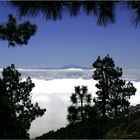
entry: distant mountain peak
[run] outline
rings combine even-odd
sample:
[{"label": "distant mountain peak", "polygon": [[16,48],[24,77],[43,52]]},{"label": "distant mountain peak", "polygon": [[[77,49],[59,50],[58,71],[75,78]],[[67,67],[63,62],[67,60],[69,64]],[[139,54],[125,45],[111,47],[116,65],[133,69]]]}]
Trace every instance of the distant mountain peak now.
[{"label": "distant mountain peak", "polygon": [[88,69],[88,67],[83,67],[78,65],[72,64],[68,64],[70,65],[65,65],[60,68],[65,69],[76,68],[79,69]]}]

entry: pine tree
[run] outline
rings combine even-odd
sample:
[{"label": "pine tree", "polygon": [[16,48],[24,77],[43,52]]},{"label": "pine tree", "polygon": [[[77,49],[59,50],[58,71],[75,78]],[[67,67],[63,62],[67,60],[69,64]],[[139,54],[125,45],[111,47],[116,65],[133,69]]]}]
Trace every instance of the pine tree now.
[{"label": "pine tree", "polygon": [[26,21],[22,23],[18,24],[16,18],[13,17],[13,15],[9,15],[8,18],[8,22],[4,24],[0,24],[0,39],[4,41],[8,41],[8,47],[15,47],[17,45],[26,45],[28,44],[28,40],[30,40],[31,36],[33,36],[35,33],[37,29],[36,25],[32,24],[28,21]]},{"label": "pine tree", "polygon": [[97,70],[94,71],[94,75],[93,76],[94,80],[98,80],[98,84],[97,82],[96,86],[99,90],[96,93],[98,97],[96,98],[98,99],[94,99],[94,101],[96,105],[99,109],[99,110],[103,117],[105,117],[108,111],[108,106],[110,91],[110,87],[112,86],[113,82],[113,81],[116,77],[120,77],[122,75],[122,71],[121,69],[117,67],[116,69],[115,66],[113,59],[109,57],[109,55],[106,56],[106,57],[102,59],[101,57],[98,57],[96,61],[93,63],[93,67]]},{"label": "pine tree", "polygon": [[130,104],[128,99],[133,95],[135,95],[136,90],[131,82],[125,83],[127,82],[119,78],[122,76],[122,68],[116,67],[115,68],[115,64],[112,58],[108,55],[102,59],[101,57],[98,57],[96,61],[92,64],[95,69],[93,76],[94,80],[96,80],[99,82],[95,85],[98,89],[97,93],[96,91],[97,97],[98,98],[94,98],[95,105],[96,105],[99,111],[101,116],[106,117],[104,116],[116,117],[120,116],[120,114],[124,116],[128,113],[129,109],[129,104]]},{"label": "pine tree", "polygon": [[115,117],[113,118],[119,117],[123,117],[128,115],[130,111],[130,104],[129,100],[132,95],[135,95],[136,89],[131,82],[126,82],[125,80],[117,79],[116,79],[113,86],[111,87],[110,100],[110,104],[109,102],[110,108],[110,114],[109,112],[110,117]]},{"label": "pine tree", "polygon": [[90,112],[92,110],[88,109],[92,106],[90,106],[91,104],[91,94],[88,94],[88,90],[86,86],[81,86],[83,87],[78,86],[76,87],[75,88],[75,93],[72,94],[70,98],[71,98],[72,105],[69,107],[68,108],[68,114],[67,118],[70,123],[74,123],[82,121],[82,122],[89,118]]},{"label": "pine tree", "polygon": [[[40,12],[46,20],[61,20],[66,10],[68,12],[70,16],[78,16],[81,14],[79,13],[84,13],[89,16],[89,15],[94,16],[97,18],[97,24],[99,25],[106,26],[111,24],[109,23],[115,23],[117,19],[116,16],[117,14],[116,9],[120,8],[124,7],[123,8],[128,10],[134,14],[133,19],[131,20],[135,26],[138,26],[140,22],[140,1],[131,1],[133,0],[125,1],[104,1],[100,0],[96,1],[53,1],[28,1],[30,2],[24,1],[17,1],[11,0],[13,1],[9,2],[14,8],[17,8],[17,12],[18,12],[20,17],[29,16],[35,16],[40,15]],[[28,7],[27,5],[28,2]]]},{"label": "pine tree", "polygon": [[1,123],[0,130],[0,138],[29,138],[29,136],[28,131],[31,125],[31,122],[37,118],[38,117],[43,115],[46,110],[44,109],[40,109],[39,105],[36,103],[37,104],[32,104],[31,101],[31,95],[30,93],[35,85],[34,84],[29,77],[25,80],[27,81],[22,81],[21,76],[21,74],[16,70],[14,65],[12,64],[11,66],[7,66],[9,67],[3,69],[2,76],[3,78],[0,79],[0,125]]}]

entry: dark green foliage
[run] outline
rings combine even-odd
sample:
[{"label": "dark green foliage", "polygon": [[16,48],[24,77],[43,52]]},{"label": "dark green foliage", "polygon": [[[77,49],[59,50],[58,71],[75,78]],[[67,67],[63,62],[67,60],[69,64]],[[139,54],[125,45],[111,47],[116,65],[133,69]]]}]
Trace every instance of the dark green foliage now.
[{"label": "dark green foliage", "polygon": [[70,16],[75,16],[79,15],[81,10],[82,10],[88,15],[95,15],[97,18],[97,24],[100,25],[106,26],[109,23],[114,23],[115,21],[115,9],[117,2],[112,1],[112,2],[93,1],[85,2],[87,1],[58,1],[60,2],[54,1],[41,1],[43,2],[35,1],[37,2],[32,1],[28,2],[28,7],[27,5],[26,7],[27,3],[22,1],[23,2],[12,1],[11,4],[18,9],[19,14],[20,12],[20,17],[22,16],[29,15],[36,16],[40,13],[42,13],[47,20],[52,20],[61,19],[64,12],[68,12]]},{"label": "dark green foliage", "polygon": [[[87,15],[92,15],[96,17],[97,19],[97,24],[100,25],[106,26],[111,23],[115,23],[116,21],[116,8],[121,8],[119,7],[126,9],[130,11],[134,14],[133,19],[134,17],[133,21],[136,27],[140,22],[140,2],[138,1],[99,1],[101,0],[95,1],[31,1],[27,2],[23,1],[16,1],[12,0],[11,2],[6,2],[17,8],[21,18],[21,16],[24,16],[29,15],[36,16],[41,13],[42,13],[44,17],[48,20],[52,20],[61,19],[64,13],[68,12],[70,16],[78,16],[81,12],[86,14]],[[28,7],[27,5],[28,3]]]},{"label": "dark green foliage", "polygon": [[133,114],[137,112],[140,112],[140,104],[135,105],[137,106],[131,105],[129,109],[130,110],[130,114]]},{"label": "dark green foliage", "polygon": [[104,58],[98,57],[96,61],[92,64],[95,69],[93,76],[94,80],[96,80],[99,82],[95,85],[98,89],[97,93],[96,91],[97,97],[98,98],[94,98],[95,105],[96,105],[99,111],[101,116],[106,117],[104,116],[113,117],[118,117],[128,115],[129,111],[129,100],[132,95],[135,95],[136,90],[131,82],[126,83],[125,81],[120,79],[120,78],[122,75],[122,69],[118,67],[115,67],[115,65],[113,59],[108,55]]},{"label": "dark green foliage", "polygon": [[130,109],[130,104],[129,100],[132,95],[135,95],[136,89],[131,82],[126,83],[125,81],[118,79],[116,79],[114,85],[110,88],[112,88],[112,91],[110,95],[110,116],[119,117],[124,117],[125,115],[129,115]]},{"label": "dark green foliage", "polygon": [[32,35],[34,35],[37,29],[36,25],[32,24],[28,21],[24,22],[25,23],[17,24],[17,23],[16,19],[11,15],[9,15],[8,18],[8,22],[5,24],[1,24],[0,27],[0,39],[6,41],[8,41],[8,46],[15,47],[17,45],[24,45],[28,44],[28,40],[30,39]]},{"label": "dark green foliage", "polygon": [[93,76],[94,80],[98,80],[98,84],[97,82],[96,86],[99,90],[96,93],[98,97],[93,99],[95,100],[94,101],[99,110],[100,114],[105,117],[106,116],[108,111],[109,111],[109,101],[111,89],[112,84],[113,86],[114,79],[121,76],[122,74],[122,69],[118,68],[119,67],[115,68],[115,65],[113,59],[109,57],[109,55],[106,56],[106,57],[102,59],[101,57],[98,57],[96,61],[93,63],[93,67],[95,68],[94,74]]},{"label": "dark green foliage", "polygon": [[[109,131],[105,134],[105,138],[110,139],[110,138],[113,139],[139,139],[140,137],[140,111],[136,111],[136,112],[130,114],[130,116],[125,117],[121,123],[110,129],[110,131]],[[132,106],[136,108],[139,106],[135,105],[137,106]]]},{"label": "dark green foliage", "polygon": [[94,139],[97,135],[92,128],[93,128],[93,124],[91,123],[85,122],[84,124],[79,122],[80,123],[78,123],[71,125],[66,126],[68,127],[58,129],[57,131],[51,131],[47,133],[42,135],[42,136],[35,138],[38,139],[83,139],[90,138],[90,135],[93,135],[92,139],[93,137]]},{"label": "dark green foliage", "polygon": [[38,139],[101,139],[105,138],[104,136],[111,128],[116,126],[116,125],[121,123],[119,122],[115,122],[114,120],[107,118],[106,119],[106,120],[102,118],[98,118],[90,121],[83,122],[85,123],[80,122],[70,125],[66,126],[65,128],[61,128],[56,131],[51,131],[39,137],[36,138]]},{"label": "dark green foliage", "polygon": [[37,13],[42,13],[45,18],[46,18],[46,20],[50,19],[52,20],[61,19],[62,17],[63,7],[65,2],[61,1],[53,1],[55,2],[49,1],[28,1],[28,7],[27,4],[25,1],[15,2],[17,1],[12,1],[9,3],[13,6],[18,8],[20,16],[30,15],[30,14],[34,16],[36,16],[39,14]]},{"label": "dark green foliage", "polygon": [[1,123],[0,130],[0,138],[28,138],[29,136],[28,131],[30,127],[32,121],[36,118],[43,115],[46,110],[44,109],[40,109],[40,108],[36,102],[36,104],[32,104],[31,101],[31,95],[30,93],[35,85],[34,84],[29,77],[25,80],[27,81],[21,81],[21,74],[16,70],[14,65],[12,64],[11,66],[7,66],[9,67],[3,69],[2,76],[3,78],[0,79],[0,125]]},{"label": "dark green foliage", "polygon": [[66,126],[68,127],[58,129],[57,131],[51,131],[39,137],[36,138],[39,139],[139,139],[140,137],[140,115],[140,111],[133,113],[129,116],[122,118],[117,118],[113,119],[109,118],[103,119],[105,118],[100,118],[93,120],[89,122],[82,123],[78,123],[71,125]]},{"label": "dark green foliage", "polygon": [[88,94],[88,90],[86,86],[81,86],[83,87],[78,86],[76,87],[75,88],[75,93],[72,94],[70,98],[71,98],[72,105],[69,107],[68,108],[68,114],[67,118],[70,123],[74,123],[87,120],[87,119],[91,118],[92,113],[91,113],[93,109],[90,105],[91,103],[91,94]]}]

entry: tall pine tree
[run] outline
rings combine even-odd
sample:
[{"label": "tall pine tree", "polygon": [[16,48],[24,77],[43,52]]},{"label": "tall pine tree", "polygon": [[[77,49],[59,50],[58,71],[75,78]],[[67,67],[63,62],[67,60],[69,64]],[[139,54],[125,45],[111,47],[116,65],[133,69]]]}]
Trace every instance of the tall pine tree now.
[{"label": "tall pine tree", "polygon": [[108,55],[102,59],[101,57],[98,57],[96,61],[92,64],[95,69],[93,76],[93,79],[98,81],[99,82],[95,85],[98,89],[97,93],[96,91],[97,97],[98,98],[94,98],[95,105],[96,105],[99,111],[101,116],[106,117],[104,116],[116,117],[120,116],[120,114],[124,116],[128,113],[129,109],[129,104],[130,104],[128,99],[133,95],[135,95],[136,90],[131,82],[125,83],[127,82],[119,78],[122,76],[122,68],[116,67],[114,62],[112,58]]},{"label": "tall pine tree", "polygon": [[13,65],[6,67],[8,68],[4,68],[2,74],[2,78],[0,78],[0,124],[0,138],[29,138],[29,136],[28,131],[31,125],[31,122],[37,118],[38,117],[43,115],[45,111],[45,109],[40,109],[39,105],[36,103],[37,104],[32,104],[31,99],[31,93],[32,89],[35,85],[34,84],[29,77],[24,81],[22,81],[21,76],[21,74],[16,70],[14,65],[12,64]]}]

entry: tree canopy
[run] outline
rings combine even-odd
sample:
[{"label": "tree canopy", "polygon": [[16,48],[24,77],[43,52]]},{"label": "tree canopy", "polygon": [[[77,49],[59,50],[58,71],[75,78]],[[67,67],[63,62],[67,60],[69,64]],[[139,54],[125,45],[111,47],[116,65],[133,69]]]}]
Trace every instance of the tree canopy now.
[{"label": "tree canopy", "polygon": [[11,2],[7,2],[11,5],[17,9],[20,16],[20,17],[28,15],[35,16],[36,16],[41,13],[42,13],[46,20],[57,20],[62,18],[64,14],[64,13],[68,13],[71,16],[78,16],[81,12],[81,11],[87,15],[92,15],[96,17],[97,19],[97,24],[100,25],[106,26],[111,23],[111,24],[116,22],[116,9],[119,7],[124,8],[132,12],[133,14],[133,20],[132,20],[135,26],[137,26],[140,22],[140,1],[100,1],[102,0],[94,1],[50,1],[17,1],[11,0]]},{"label": "tree canopy", "polygon": [[32,104],[31,101],[31,93],[32,89],[35,85],[34,84],[29,77],[24,81],[22,81],[21,76],[21,74],[16,70],[14,65],[12,64],[13,65],[6,67],[8,68],[4,68],[2,74],[2,78],[0,78],[0,124],[0,138],[29,138],[29,136],[28,131],[31,125],[31,122],[37,118],[38,117],[43,115],[46,110],[44,109],[40,109],[38,103]]},{"label": "tree canopy", "polygon": [[72,105],[68,107],[68,113],[67,118],[70,123],[82,122],[87,121],[85,120],[92,118],[90,117],[94,115],[94,114],[92,115],[91,112],[93,113],[93,108],[91,106],[91,94],[88,93],[88,90],[86,86],[81,86],[83,87],[78,86],[76,87],[75,88],[75,93],[72,94],[70,98],[72,103]]},{"label": "tree canopy", "polygon": [[9,15],[8,18],[8,22],[3,24],[0,24],[0,40],[7,41],[8,41],[8,46],[10,47],[14,47],[18,45],[27,45],[29,40],[30,40],[31,36],[33,36],[35,33],[37,29],[36,25],[34,24],[32,24],[28,21],[26,21],[22,23],[18,24],[16,18],[13,17],[13,15]]},{"label": "tree canopy", "polygon": [[133,95],[135,95],[136,89],[131,82],[127,82],[124,80],[120,79],[120,78],[122,75],[122,68],[116,67],[114,62],[112,58],[108,55],[102,59],[100,56],[97,59],[93,64],[93,68],[95,68],[94,74],[93,75],[93,79],[98,81],[99,82],[95,85],[98,89],[97,93],[96,91],[97,97],[98,98],[94,98],[95,105],[98,107],[99,111],[104,118],[105,116],[112,117],[118,117],[128,115],[130,102],[129,104],[129,98]]}]

